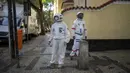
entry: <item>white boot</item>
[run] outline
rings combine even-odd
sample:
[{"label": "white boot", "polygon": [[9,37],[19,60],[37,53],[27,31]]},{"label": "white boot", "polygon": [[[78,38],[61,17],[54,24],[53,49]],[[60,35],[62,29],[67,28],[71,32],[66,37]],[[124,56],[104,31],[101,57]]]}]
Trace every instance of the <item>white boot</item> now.
[{"label": "white boot", "polygon": [[63,66],[63,64],[59,64],[58,67],[58,68],[62,68]]},{"label": "white boot", "polygon": [[70,56],[75,56],[75,52],[73,50],[70,54]]},{"label": "white boot", "polygon": [[79,56],[79,50],[77,50],[76,53],[77,56]]},{"label": "white boot", "polygon": [[55,65],[54,63],[50,63],[46,66],[50,68]]}]

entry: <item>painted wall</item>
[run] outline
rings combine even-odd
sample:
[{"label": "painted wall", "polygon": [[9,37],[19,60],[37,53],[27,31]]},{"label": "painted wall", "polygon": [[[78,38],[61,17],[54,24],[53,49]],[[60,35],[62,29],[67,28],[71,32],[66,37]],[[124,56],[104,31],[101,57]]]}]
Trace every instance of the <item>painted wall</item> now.
[{"label": "painted wall", "polygon": [[74,6],[73,3],[67,3],[66,5],[65,3],[62,9],[63,10],[67,8],[73,7]]},{"label": "painted wall", "polygon": [[62,0],[54,0],[54,14],[59,13],[60,13],[62,9],[61,8],[62,4]]},{"label": "painted wall", "polygon": [[62,4],[62,0],[58,0],[58,12],[60,13],[62,9],[61,10]]},{"label": "painted wall", "polygon": [[[96,11],[92,11],[82,10],[78,10],[84,12],[85,15],[84,20],[85,20],[87,24],[86,25],[88,32],[87,31],[88,39],[130,39],[130,28],[129,30],[130,26],[130,4],[112,4],[103,9],[99,11],[100,10]],[[76,13],[79,11],[77,10],[71,10],[73,11],[68,11],[64,13],[64,19],[65,23],[67,23],[70,30],[74,20],[76,19]]]},{"label": "painted wall", "polygon": [[85,0],[74,0],[74,4],[75,8],[77,6],[85,6]]},{"label": "painted wall", "polygon": [[91,7],[95,6],[96,6],[96,7],[101,5],[109,1],[110,0],[87,0],[87,6],[93,6]]}]

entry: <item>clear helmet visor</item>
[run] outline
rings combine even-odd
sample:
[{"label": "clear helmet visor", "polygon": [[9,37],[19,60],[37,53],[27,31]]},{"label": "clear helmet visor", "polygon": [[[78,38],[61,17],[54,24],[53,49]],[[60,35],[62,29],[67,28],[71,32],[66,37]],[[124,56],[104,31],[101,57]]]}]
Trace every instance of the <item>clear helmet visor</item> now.
[{"label": "clear helmet visor", "polygon": [[54,18],[55,23],[56,22],[61,22],[62,21],[62,17],[56,16]]}]

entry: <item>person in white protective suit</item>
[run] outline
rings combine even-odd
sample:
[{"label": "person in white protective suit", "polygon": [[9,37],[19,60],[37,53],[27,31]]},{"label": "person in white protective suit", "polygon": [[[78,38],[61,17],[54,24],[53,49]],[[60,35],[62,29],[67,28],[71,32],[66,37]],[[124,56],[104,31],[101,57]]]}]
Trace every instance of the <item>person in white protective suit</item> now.
[{"label": "person in white protective suit", "polygon": [[51,30],[51,38],[49,40],[49,45],[52,41],[52,55],[51,60],[48,66],[49,67],[50,67],[56,63],[57,60],[58,62],[58,68],[62,68],[63,64],[64,64],[64,60],[66,49],[67,43],[69,42],[70,38],[69,34],[70,36],[70,34],[68,30],[68,27],[67,26],[62,20],[63,17],[62,14],[57,14],[54,16],[54,21],[56,22],[52,25]]},{"label": "person in white protective suit", "polygon": [[83,20],[84,14],[82,12],[78,12],[77,14],[77,18],[74,22],[72,26],[72,31],[74,42],[72,49],[72,52],[70,54],[71,57],[76,56],[78,56],[79,52],[80,47],[79,49],[80,42],[82,39],[86,39],[87,38],[85,25],[85,21]]}]

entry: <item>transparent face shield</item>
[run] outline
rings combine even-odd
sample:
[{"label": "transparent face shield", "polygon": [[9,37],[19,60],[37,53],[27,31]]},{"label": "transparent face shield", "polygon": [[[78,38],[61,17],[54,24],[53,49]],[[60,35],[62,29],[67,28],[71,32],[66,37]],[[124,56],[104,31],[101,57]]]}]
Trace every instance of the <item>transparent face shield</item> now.
[{"label": "transparent face shield", "polygon": [[82,19],[83,19],[84,15],[83,13],[79,13],[77,16],[77,18]]},{"label": "transparent face shield", "polygon": [[54,19],[55,22],[61,22],[62,21],[62,17],[55,16]]}]

